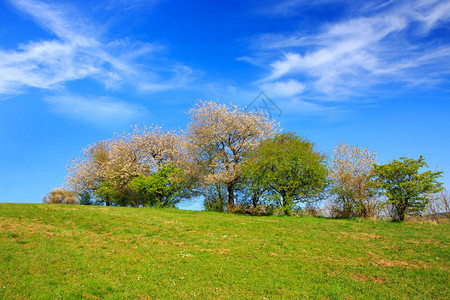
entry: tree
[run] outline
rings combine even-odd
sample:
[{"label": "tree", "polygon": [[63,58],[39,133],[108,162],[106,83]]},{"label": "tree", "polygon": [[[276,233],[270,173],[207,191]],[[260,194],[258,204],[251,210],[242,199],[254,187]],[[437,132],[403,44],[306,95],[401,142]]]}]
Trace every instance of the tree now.
[{"label": "tree", "polygon": [[[243,179],[242,188],[244,195],[245,199],[243,204],[251,207],[251,211],[253,215],[261,214],[263,209],[263,205],[267,206],[268,203],[264,202],[270,202],[272,196],[268,192],[268,188],[263,181],[259,178],[258,174],[252,174],[252,169],[249,165],[250,160],[246,160],[243,164]],[[269,196],[269,201],[263,201],[267,200],[265,196]]]},{"label": "tree", "polygon": [[196,107],[189,111],[190,121],[188,128],[188,149],[190,165],[189,169],[193,170],[205,190],[209,190],[211,185],[225,186],[227,193],[228,211],[233,212],[235,201],[235,187],[241,179],[240,165],[246,152],[256,148],[261,141],[273,135],[277,125],[261,112],[248,112],[235,106],[228,106],[214,102],[199,102]]},{"label": "tree", "polygon": [[139,175],[131,180],[128,185],[134,192],[136,200],[135,206],[144,205],[142,206],[157,207],[163,207],[174,208],[178,201],[177,196],[182,195],[183,188],[181,178],[176,176],[182,172],[182,170],[169,164],[167,164],[160,167],[154,174],[147,176]]},{"label": "tree", "polygon": [[112,204],[126,206],[138,206],[142,201],[140,195],[128,185],[134,178],[142,176],[151,176],[155,174],[166,165],[178,165],[182,152],[180,140],[182,139],[178,134],[172,131],[165,131],[161,128],[156,126],[149,127],[141,126],[136,126],[132,133],[124,133],[105,141],[98,142],[84,150],[80,159],[73,159],[68,167],[69,175],[67,181],[67,185],[73,188],[77,193],[82,194],[86,192],[95,197],[100,203],[104,202],[108,205]]},{"label": "tree", "polygon": [[375,162],[376,158],[376,153],[371,153],[368,148],[362,149],[357,146],[350,146],[346,144],[342,144],[335,147],[333,154],[332,163],[329,171],[329,175],[331,179],[331,194],[335,196],[333,200],[335,213],[340,217],[348,217],[355,216],[370,217],[374,215],[375,211],[375,204],[373,200],[373,181],[371,180],[372,172],[372,166]]},{"label": "tree", "polygon": [[[88,193],[92,196],[95,196],[95,191],[99,189],[101,185],[107,178],[107,172],[111,154],[110,155],[111,149],[109,141],[100,141],[82,150],[82,158],[72,158],[72,159],[67,167],[68,173],[66,185],[73,189],[76,193],[80,194]],[[103,199],[108,205],[110,204],[109,199]]]},{"label": "tree", "polygon": [[60,204],[78,204],[78,200],[75,192],[61,188],[55,188],[49,193],[43,197],[43,203]]},{"label": "tree", "polygon": [[289,215],[294,205],[300,202],[314,202],[321,198],[327,183],[327,168],[325,162],[325,156],[313,150],[315,145],[304,138],[296,136],[293,132],[286,132],[277,135],[273,138],[263,141],[255,151],[249,155],[249,159],[245,163],[243,168],[245,176],[255,185],[257,190],[266,189],[273,193],[276,193],[281,199],[281,205],[285,213]]},{"label": "tree", "polygon": [[416,214],[423,212],[426,206],[429,201],[428,194],[433,193],[437,193],[443,189],[442,184],[436,181],[442,174],[441,170],[437,172],[427,171],[420,173],[419,170],[423,167],[428,167],[424,159],[421,155],[417,160],[404,157],[384,165],[380,165],[374,164],[373,169],[374,175],[378,186],[387,199],[384,204],[388,206],[393,221],[403,221],[407,215]]}]

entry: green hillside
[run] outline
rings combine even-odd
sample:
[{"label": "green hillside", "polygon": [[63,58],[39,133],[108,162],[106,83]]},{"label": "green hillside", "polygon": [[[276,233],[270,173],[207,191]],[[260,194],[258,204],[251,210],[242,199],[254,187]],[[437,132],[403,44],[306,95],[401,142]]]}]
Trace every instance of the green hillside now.
[{"label": "green hillside", "polygon": [[434,225],[430,223],[398,223],[364,220],[336,220],[306,217],[257,217],[205,212],[67,205],[27,204],[0,204],[0,298],[80,299],[193,298],[271,299],[276,298],[399,298],[447,298],[450,291],[450,236],[449,225]]}]

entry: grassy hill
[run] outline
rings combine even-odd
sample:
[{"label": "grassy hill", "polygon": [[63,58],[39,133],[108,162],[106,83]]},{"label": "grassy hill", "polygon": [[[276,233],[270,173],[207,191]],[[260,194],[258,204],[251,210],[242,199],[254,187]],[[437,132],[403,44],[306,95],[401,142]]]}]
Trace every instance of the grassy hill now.
[{"label": "grassy hill", "polygon": [[447,298],[450,291],[450,253],[449,248],[450,236],[449,225],[378,222],[366,220],[334,220],[306,217],[256,217],[192,211],[34,204],[0,204],[0,298],[87,299],[162,298],[248,298],[257,299],[280,298],[400,298]]}]

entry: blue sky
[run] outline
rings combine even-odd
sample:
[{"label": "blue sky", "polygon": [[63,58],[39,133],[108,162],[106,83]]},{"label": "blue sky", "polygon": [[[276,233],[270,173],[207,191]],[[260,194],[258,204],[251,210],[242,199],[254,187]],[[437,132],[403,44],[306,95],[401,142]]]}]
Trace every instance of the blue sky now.
[{"label": "blue sky", "polygon": [[423,154],[431,168],[444,171],[443,183],[450,188],[450,96],[450,1],[417,0],[403,1],[337,1],[331,0],[249,1],[126,0],[80,1],[54,1],[10,0],[0,2],[0,202],[39,202],[48,191],[63,184],[66,175],[65,166],[72,156],[78,156],[83,148],[96,141],[112,137],[115,132],[129,131],[131,125],[139,123],[164,125],[167,129],[183,128],[187,122],[186,112],[197,99],[214,100],[246,106],[263,90],[283,112],[277,118],[283,129],[294,131],[316,143],[319,150],[329,152],[341,142],[367,147],[377,152],[379,164],[402,156],[417,157]]}]

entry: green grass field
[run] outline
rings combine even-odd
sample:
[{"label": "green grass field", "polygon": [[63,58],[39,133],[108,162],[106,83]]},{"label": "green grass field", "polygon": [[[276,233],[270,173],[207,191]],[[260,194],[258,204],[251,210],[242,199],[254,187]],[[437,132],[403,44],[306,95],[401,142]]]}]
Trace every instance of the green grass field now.
[{"label": "green grass field", "polygon": [[351,298],[407,299],[414,298],[448,298],[450,291],[450,253],[449,248],[450,236],[449,225],[434,225],[430,223],[395,223],[365,220],[335,220],[307,217],[258,217],[204,212],[87,206],[28,204],[0,204],[0,298],[80,299],[191,298],[269,299],[276,298]]}]

